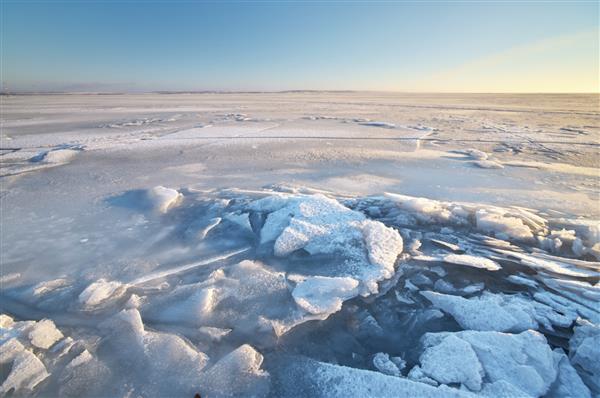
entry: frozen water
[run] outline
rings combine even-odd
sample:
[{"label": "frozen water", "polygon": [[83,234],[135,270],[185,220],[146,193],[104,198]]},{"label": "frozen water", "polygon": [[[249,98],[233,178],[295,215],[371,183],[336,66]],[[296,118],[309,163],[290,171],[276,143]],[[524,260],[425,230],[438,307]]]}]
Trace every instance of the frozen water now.
[{"label": "frozen water", "polygon": [[1,395],[16,396],[376,396],[509,396],[586,397],[600,394],[598,359],[600,312],[600,221],[598,171],[598,112],[596,95],[419,95],[376,93],[300,93],[214,94],[3,96],[0,159],[2,218],[0,294]]}]

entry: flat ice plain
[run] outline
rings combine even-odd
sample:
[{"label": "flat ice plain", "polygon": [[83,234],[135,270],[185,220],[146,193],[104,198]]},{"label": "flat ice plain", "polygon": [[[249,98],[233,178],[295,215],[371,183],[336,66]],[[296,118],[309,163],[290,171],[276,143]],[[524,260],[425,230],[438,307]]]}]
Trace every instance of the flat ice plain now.
[{"label": "flat ice plain", "polygon": [[402,397],[588,397],[600,395],[600,116],[598,95],[483,95],[293,92],[285,93],[2,96],[0,167],[1,199],[0,396],[99,396],[306,397]]}]

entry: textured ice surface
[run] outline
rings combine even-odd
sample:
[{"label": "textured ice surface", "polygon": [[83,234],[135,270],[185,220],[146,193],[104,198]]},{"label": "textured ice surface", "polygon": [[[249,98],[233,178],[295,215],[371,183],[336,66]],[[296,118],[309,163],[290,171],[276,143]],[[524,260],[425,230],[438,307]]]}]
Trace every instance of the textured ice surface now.
[{"label": "textured ice surface", "polygon": [[150,201],[152,208],[158,211],[163,213],[167,212],[170,208],[176,205],[179,200],[184,196],[177,191],[177,190],[161,186],[157,186],[148,191],[148,197]]},{"label": "textured ice surface", "polygon": [[557,312],[547,305],[518,296],[495,294],[484,292],[481,296],[468,299],[458,296],[448,295],[430,291],[421,291],[422,295],[432,302],[434,306],[452,315],[463,328],[483,331],[520,332],[529,329],[536,329],[540,324],[551,330],[553,324],[564,327],[569,327],[576,318],[575,312],[571,311],[564,314]]},{"label": "textured ice surface", "polygon": [[587,383],[590,388],[596,394],[600,393],[600,326],[583,320],[575,327],[575,331],[573,336],[569,342],[570,353],[569,354],[571,363],[581,369],[580,375]]},{"label": "textured ice surface", "polygon": [[[325,270],[329,276],[354,278],[360,285],[347,287],[354,282],[342,278],[344,295],[354,288],[354,294],[367,295],[378,291],[377,282],[393,277],[396,259],[403,249],[403,242],[399,233],[377,221],[369,220],[361,213],[349,209],[335,200],[319,194],[313,195],[286,195],[282,194],[261,199],[250,204],[249,209],[266,214],[266,219],[260,231],[260,239],[263,244],[272,242],[275,256],[283,257],[301,249],[312,255],[324,254],[340,256],[344,263],[336,269]],[[312,287],[318,284],[314,281],[308,281]],[[326,284],[331,286],[331,281]]]},{"label": "textured ice surface", "polygon": [[420,359],[423,372],[433,378],[443,383],[454,382],[462,383],[468,388],[475,391],[480,390],[484,378],[486,383],[505,382],[514,387],[514,391],[521,391],[521,395],[538,397],[546,393],[557,377],[558,371],[552,351],[544,336],[534,331],[526,331],[519,334],[511,334],[491,332],[463,331],[454,333],[426,333],[422,340],[425,350]]},{"label": "textured ice surface", "polygon": [[415,95],[376,93],[266,93],[250,94],[7,96],[3,97],[1,162],[2,214],[0,314],[3,392],[17,396],[357,396],[598,396],[597,326],[600,322],[600,222],[597,146],[597,95]]}]

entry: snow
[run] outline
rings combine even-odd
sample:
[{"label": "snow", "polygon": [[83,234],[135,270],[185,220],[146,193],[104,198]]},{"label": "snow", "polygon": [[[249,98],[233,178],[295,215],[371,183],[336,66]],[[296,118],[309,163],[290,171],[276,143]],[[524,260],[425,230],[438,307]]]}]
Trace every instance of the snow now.
[{"label": "snow", "polygon": [[379,397],[391,397],[406,396],[428,398],[438,397],[442,396],[451,398],[474,397],[472,394],[447,387],[448,386],[435,387],[419,382],[404,378],[387,375],[377,372],[320,362],[300,357],[286,357],[277,362],[277,366],[273,371],[277,389],[273,393],[277,396],[352,397],[374,396]]},{"label": "snow", "polygon": [[483,369],[479,361],[475,352],[470,344],[451,334],[445,338],[437,345],[427,348],[419,359],[423,373],[428,376],[443,384],[456,383],[464,384],[468,388],[473,391],[479,391],[482,386]]},{"label": "snow", "polygon": [[85,309],[92,310],[111,301],[119,298],[125,293],[127,286],[117,281],[108,281],[104,279],[100,279],[92,283],[79,294],[79,301]]},{"label": "snow", "polygon": [[[29,350],[21,349],[18,353],[9,359],[9,356],[0,355],[2,358],[12,361],[12,367],[8,375],[0,387],[0,393],[7,396],[11,390],[21,392],[32,392],[36,386],[50,376],[42,362]],[[2,363],[5,364],[4,359]]]},{"label": "snow", "polygon": [[44,319],[36,323],[33,327],[29,333],[29,337],[32,345],[39,348],[46,349],[50,348],[52,345],[62,338],[63,338],[63,334],[56,327],[53,321],[48,319]]},{"label": "snow", "polygon": [[[485,384],[499,382],[504,382],[514,387],[514,391],[521,391],[527,396],[539,397],[546,393],[557,377],[558,372],[553,353],[544,336],[534,331],[527,331],[517,334],[510,334],[495,332],[463,331],[458,332],[426,333],[422,339],[425,350],[420,359],[421,363],[425,360],[431,363],[428,367],[431,377],[441,380],[464,382],[466,387],[478,390],[483,379]],[[449,365],[453,363],[463,367],[459,369]],[[457,352],[467,357],[456,357]],[[464,358],[470,358],[469,363]]]},{"label": "snow", "polygon": [[148,191],[148,198],[150,202],[153,209],[161,213],[165,213],[171,208],[176,206],[179,201],[183,198],[183,195],[176,190],[162,186],[157,186]]},{"label": "snow", "polygon": [[539,324],[552,330],[552,324],[568,328],[574,321],[577,315],[572,311],[566,311],[558,312],[551,307],[538,302],[526,299],[518,295],[507,295],[485,292],[480,296],[467,299],[463,297],[422,290],[422,295],[432,302],[434,306],[451,315],[463,328],[482,331],[519,332],[529,329],[536,329]]},{"label": "snow", "polygon": [[399,367],[396,363],[391,360],[388,354],[380,352],[373,357],[373,366],[380,372],[387,375],[392,376],[401,377],[401,370],[405,365],[404,363],[400,362],[403,366]]},{"label": "snow", "polygon": [[[302,249],[311,255],[324,254],[336,254],[345,258],[345,264],[342,270],[337,271],[335,276],[350,277],[357,280],[361,285],[353,294],[369,295],[378,291],[377,282],[393,277],[396,259],[402,251],[402,238],[396,230],[386,227],[382,223],[366,219],[363,214],[349,209],[338,202],[321,194],[309,195],[288,195],[280,194],[266,197],[251,203],[248,208],[253,211],[268,213],[260,232],[261,244],[272,243],[275,256],[284,257]],[[349,290],[346,282],[343,289]],[[365,258],[365,250],[369,255]]]},{"label": "snow", "polygon": [[595,396],[600,394],[598,360],[600,221],[597,146],[597,95],[419,95],[396,93],[288,92],[284,93],[4,96],[2,117],[2,207],[0,348],[3,374],[1,395],[30,396],[410,396]]},{"label": "snow", "polygon": [[574,330],[573,336],[569,342],[569,346],[570,350],[569,355],[571,363],[575,366],[579,367],[584,370],[580,374],[592,391],[596,394],[600,393],[600,363],[598,360],[600,357],[600,326],[584,320],[580,320]]},{"label": "snow", "polygon": [[485,269],[491,271],[496,271],[502,268],[500,265],[494,261],[483,257],[468,255],[454,254],[450,254],[443,257],[443,261],[451,264],[464,265],[470,267]]},{"label": "snow", "polygon": [[297,284],[292,293],[292,295],[299,307],[312,314],[329,314],[334,313],[340,310],[344,301],[350,298],[355,297],[358,293],[358,281],[348,277],[334,277],[336,278],[317,276],[313,276]]},{"label": "snow", "polygon": [[260,397],[266,397],[269,391],[269,373],[260,368],[263,362],[263,356],[250,345],[244,344],[231,352],[219,360],[206,371],[200,378],[200,390],[202,395],[210,396],[229,397],[243,396]]},{"label": "snow", "polygon": [[77,155],[79,151],[71,149],[57,149],[41,153],[34,158],[32,158],[32,161],[39,161],[47,163],[56,164],[68,163]]}]

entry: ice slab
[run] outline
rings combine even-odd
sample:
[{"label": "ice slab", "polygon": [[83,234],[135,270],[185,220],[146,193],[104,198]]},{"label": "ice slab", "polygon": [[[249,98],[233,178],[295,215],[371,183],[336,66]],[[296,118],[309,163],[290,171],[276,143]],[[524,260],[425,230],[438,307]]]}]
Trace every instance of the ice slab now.
[{"label": "ice slab", "polygon": [[[512,385],[515,391],[521,391],[522,396],[540,397],[547,392],[558,376],[558,369],[553,353],[544,336],[534,331],[525,331],[519,334],[511,334],[495,332],[463,331],[456,332],[426,333],[421,340],[425,350],[421,356],[421,361],[425,360],[428,364],[427,371],[430,376],[441,381],[461,382],[468,388],[477,390],[483,384],[502,382]],[[460,365],[460,369],[448,365],[452,363]]]}]

